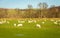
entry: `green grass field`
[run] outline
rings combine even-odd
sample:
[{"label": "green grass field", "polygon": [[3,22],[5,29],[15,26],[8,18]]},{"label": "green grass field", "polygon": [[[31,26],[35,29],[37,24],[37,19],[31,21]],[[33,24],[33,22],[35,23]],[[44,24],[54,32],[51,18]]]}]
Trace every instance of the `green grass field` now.
[{"label": "green grass field", "polygon": [[[16,26],[15,28],[14,23],[19,24],[18,21],[19,20],[6,20],[10,22],[8,23],[6,23],[0,24],[0,38],[60,38],[60,21],[57,20],[51,21],[49,19],[45,21],[46,20],[41,19],[43,20],[36,20],[36,23],[32,22],[33,23],[28,23],[28,20],[23,20],[26,22],[21,24],[23,24],[23,26],[21,27]],[[37,28],[36,25],[36,24],[40,24],[41,26],[41,28]],[[57,24],[54,24],[55,21],[58,21]],[[42,22],[45,22],[43,25]],[[1,20],[0,19],[0,21],[1,21]]]}]

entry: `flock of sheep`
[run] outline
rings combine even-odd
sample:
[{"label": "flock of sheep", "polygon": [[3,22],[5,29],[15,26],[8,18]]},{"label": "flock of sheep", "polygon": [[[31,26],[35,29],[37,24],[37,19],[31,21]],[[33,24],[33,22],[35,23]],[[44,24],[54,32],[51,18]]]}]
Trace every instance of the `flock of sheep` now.
[{"label": "flock of sheep", "polygon": [[[17,25],[15,22],[14,26],[17,27],[15,26],[21,27],[24,25],[22,23],[25,23],[25,21],[19,21],[18,19],[18,23],[21,23],[19,24]],[[36,23],[38,21],[34,20],[28,20],[28,23],[34,23],[32,22]],[[40,24],[36,24],[36,27],[41,28],[41,25]]]},{"label": "flock of sheep", "polygon": [[[15,23],[13,24],[16,28],[16,26],[21,27],[25,26],[22,24],[26,22],[24,21],[22,21],[18,20],[18,24]],[[38,22],[35,20],[28,20],[28,23],[36,23],[38,24],[34,25],[38,28],[41,28],[41,25],[37,23]],[[59,24],[60,25],[59,21],[60,23],[60,20],[56,20],[56,21],[52,19],[49,21],[51,21],[55,24]],[[4,21],[0,21],[0,24],[4,24],[5,23],[9,24],[10,22],[6,20],[2,20]],[[46,20],[47,22],[46,18],[43,22],[40,23],[44,24],[45,22]]]}]

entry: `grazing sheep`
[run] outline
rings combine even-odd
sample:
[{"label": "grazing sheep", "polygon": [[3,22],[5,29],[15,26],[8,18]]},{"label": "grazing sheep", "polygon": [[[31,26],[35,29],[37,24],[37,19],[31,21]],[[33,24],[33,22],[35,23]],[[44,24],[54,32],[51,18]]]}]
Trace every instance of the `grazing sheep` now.
[{"label": "grazing sheep", "polygon": [[58,22],[57,20],[56,22]]},{"label": "grazing sheep", "polygon": [[13,25],[16,26],[16,24]]},{"label": "grazing sheep", "polygon": [[8,24],[11,22],[7,21]]},{"label": "grazing sheep", "polygon": [[3,22],[0,22],[0,24],[3,24]]},{"label": "grazing sheep", "polygon": [[23,25],[24,24],[19,24],[16,26],[20,27],[18,26],[22,27]]},{"label": "grazing sheep", "polygon": [[34,21],[32,20],[28,20],[28,23],[32,23]]},{"label": "grazing sheep", "polygon": [[8,21],[6,20],[2,21],[5,23]]},{"label": "grazing sheep", "polygon": [[21,21],[21,23],[25,23],[25,21]]},{"label": "grazing sheep", "polygon": [[28,20],[28,23],[36,23],[36,20]]},{"label": "grazing sheep", "polygon": [[43,25],[45,22],[42,22]]},{"label": "grazing sheep", "polygon": [[18,20],[18,23],[20,23],[20,20]]},{"label": "grazing sheep", "polygon": [[56,22],[54,22],[54,24],[59,24]]},{"label": "grazing sheep", "polygon": [[25,23],[25,21],[19,21],[18,19],[18,23]]},{"label": "grazing sheep", "polygon": [[36,27],[41,28],[41,25],[40,24],[36,24]]}]

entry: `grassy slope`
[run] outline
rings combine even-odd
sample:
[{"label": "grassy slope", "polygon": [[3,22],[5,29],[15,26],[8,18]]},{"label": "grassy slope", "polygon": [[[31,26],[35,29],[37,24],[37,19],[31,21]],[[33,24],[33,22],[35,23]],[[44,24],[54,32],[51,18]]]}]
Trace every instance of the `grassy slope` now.
[{"label": "grassy slope", "polygon": [[[32,24],[27,23],[27,20],[26,23],[23,23],[24,26],[22,27],[14,27],[13,24],[15,23],[19,24],[17,22],[17,20],[8,20],[12,23],[8,24],[6,24],[6,23],[1,25],[0,23],[0,38],[60,38],[60,27],[57,23],[57,25],[53,24],[53,22],[52,22],[48,20],[47,20],[45,24],[40,23],[45,20],[36,21],[38,22],[36,23],[30,23]],[[39,24],[41,24],[42,28],[37,28],[34,26],[38,23]]]}]

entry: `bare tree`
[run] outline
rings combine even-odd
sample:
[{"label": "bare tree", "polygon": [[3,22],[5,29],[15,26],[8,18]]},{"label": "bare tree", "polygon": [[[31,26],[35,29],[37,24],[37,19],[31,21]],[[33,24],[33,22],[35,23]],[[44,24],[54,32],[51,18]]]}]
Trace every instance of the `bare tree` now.
[{"label": "bare tree", "polygon": [[43,2],[45,3],[39,3],[38,5],[40,9],[46,9],[48,7],[47,3]]},{"label": "bare tree", "polygon": [[[40,3],[38,5],[39,6],[40,12],[39,12],[39,17],[43,18],[42,17],[46,17],[44,15],[46,12],[44,10],[46,10],[48,6],[47,3]],[[44,11],[44,12],[43,11]]]},{"label": "bare tree", "polygon": [[32,5],[28,5],[28,9],[32,9],[34,7]]}]

